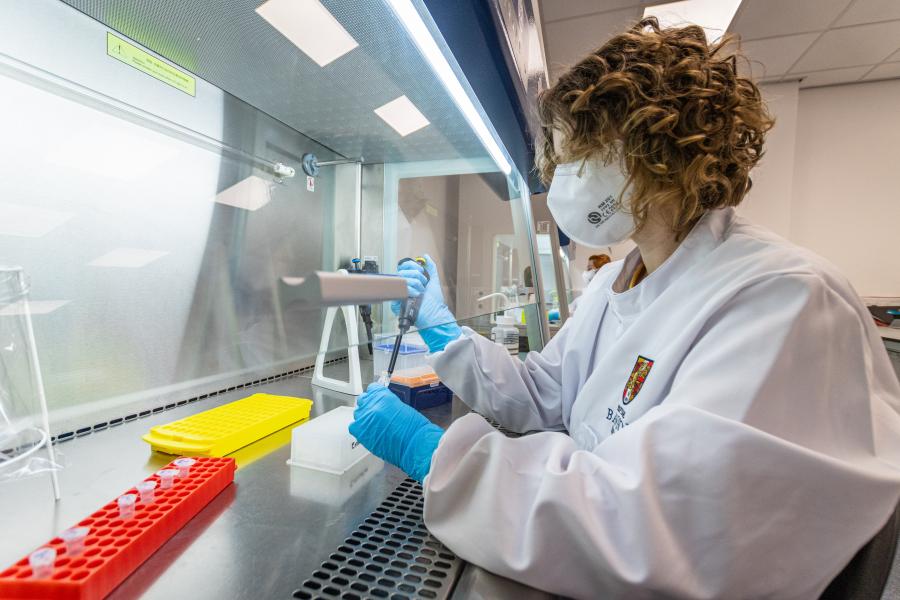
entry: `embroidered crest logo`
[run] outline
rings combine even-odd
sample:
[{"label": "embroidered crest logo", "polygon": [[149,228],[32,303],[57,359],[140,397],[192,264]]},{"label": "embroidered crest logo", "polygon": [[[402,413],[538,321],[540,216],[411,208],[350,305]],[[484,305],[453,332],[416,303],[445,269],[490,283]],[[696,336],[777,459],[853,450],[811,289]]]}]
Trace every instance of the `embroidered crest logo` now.
[{"label": "embroidered crest logo", "polygon": [[625,405],[629,404],[639,393],[655,361],[639,355],[637,359],[624,389],[622,403]]}]

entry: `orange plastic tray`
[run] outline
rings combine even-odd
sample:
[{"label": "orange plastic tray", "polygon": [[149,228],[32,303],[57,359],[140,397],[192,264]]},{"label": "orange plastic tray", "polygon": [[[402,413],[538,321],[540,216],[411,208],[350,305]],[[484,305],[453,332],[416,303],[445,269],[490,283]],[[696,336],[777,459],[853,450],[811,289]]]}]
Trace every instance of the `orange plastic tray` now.
[{"label": "orange plastic tray", "polygon": [[[33,579],[27,556],[0,574],[0,599],[94,599],[106,596],[233,481],[235,469],[234,459],[199,457],[186,478],[176,478],[173,487],[167,490],[155,489],[155,502],[146,505],[137,500],[134,518],[124,521],[120,519],[116,500],[112,501],[76,525],[90,527],[83,554],[73,557],[67,557],[65,543],[57,536],[42,547],[56,548],[57,556],[53,575],[47,579]],[[139,495],[134,487],[124,492]],[[155,474],[150,479],[159,479]]]},{"label": "orange plastic tray", "polygon": [[413,376],[395,375],[391,376],[391,382],[401,384],[413,388],[428,386],[438,383],[440,380],[437,374],[433,372],[425,374]]}]

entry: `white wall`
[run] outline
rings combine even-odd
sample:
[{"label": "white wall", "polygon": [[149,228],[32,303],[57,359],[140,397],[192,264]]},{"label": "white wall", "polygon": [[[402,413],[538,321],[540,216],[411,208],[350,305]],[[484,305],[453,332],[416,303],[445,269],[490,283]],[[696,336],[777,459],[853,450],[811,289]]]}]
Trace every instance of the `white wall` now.
[{"label": "white wall", "polygon": [[586,270],[589,257],[596,254],[608,254],[614,261],[624,259],[627,254],[634,248],[634,243],[630,241],[613,246],[601,247],[590,247],[571,242],[574,246],[575,250],[574,257],[570,262],[570,273],[573,290],[581,290],[585,287],[582,278],[582,272]]},{"label": "white wall", "polygon": [[837,265],[851,280],[862,296],[900,296],[900,265],[897,261],[900,199],[900,79],[878,82],[802,90],[800,94],[791,227],[792,240],[815,251]]},{"label": "white wall", "polygon": [[900,268],[896,262],[898,221],[895,215],[900,203],[900,80],[796,90],[796,84],[765,85],[763,92],[778,121],[767,142],[767,153],[754,174],[754,188],[739,211],[799,245],[807,247],[833,263],[849,278],[860,295],[868,297],[900,297]]},{"label": "white wall", "polygon": [[740,206],[740,212],[755,222],[765,225],[779,235],[789,238],[791,234],[791,209],[794,185],[794,163],[796,151],[797,118],[799,94],[799,81],[764,86],[763,91],[769,108],[776,116],[777,120],[776,124],[767,137],[763,159],[752,174],[753,185],[749,194]]}]

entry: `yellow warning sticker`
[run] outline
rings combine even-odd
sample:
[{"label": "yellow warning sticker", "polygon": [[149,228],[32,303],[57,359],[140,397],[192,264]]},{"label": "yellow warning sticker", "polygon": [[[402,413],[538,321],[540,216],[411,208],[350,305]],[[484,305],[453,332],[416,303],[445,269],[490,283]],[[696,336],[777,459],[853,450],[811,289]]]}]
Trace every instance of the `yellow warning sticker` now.
[{"label": "yellow warning sticker", "polygon": [[183,71],[159,59],[138,47],[112,34],[107,31],[107,55],[112,57],[141,71],[164,83],[192,96],[196,96],[196,79]]}]

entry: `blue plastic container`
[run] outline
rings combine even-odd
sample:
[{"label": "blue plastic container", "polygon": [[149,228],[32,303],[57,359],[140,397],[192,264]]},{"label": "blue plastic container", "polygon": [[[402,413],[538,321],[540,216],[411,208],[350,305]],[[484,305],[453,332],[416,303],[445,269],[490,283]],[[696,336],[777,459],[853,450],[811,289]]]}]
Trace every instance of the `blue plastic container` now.
[{"label": "blue plastic container", "polygon": [[389,387],[402,401],[418,410],[430,408],[444,404],[451,401],[453,396],[452,391],[443,384],[439,382],[426,386],[412,388],[403,384],[391,382]]}]

